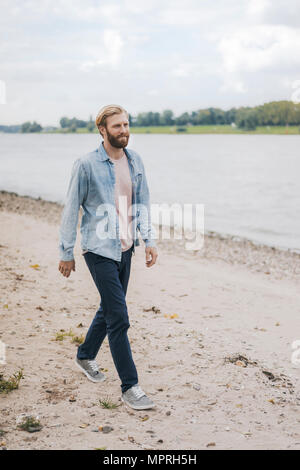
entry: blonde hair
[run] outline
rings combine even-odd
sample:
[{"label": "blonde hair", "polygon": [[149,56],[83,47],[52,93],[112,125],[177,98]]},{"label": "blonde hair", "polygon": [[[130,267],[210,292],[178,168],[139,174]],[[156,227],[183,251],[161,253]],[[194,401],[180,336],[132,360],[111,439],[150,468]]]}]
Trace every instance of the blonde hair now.
[{"label": "blonde hair", "polygon": [[108,105],[101,108],[96,117],[95,123],[101,135],[102,135],[100,131],[99,127],[102,126],[106,127],[106,118],[115,114],[119,114],[124,113],[129,117],[129,115],[127,111],[122,107],[118,105]]}]

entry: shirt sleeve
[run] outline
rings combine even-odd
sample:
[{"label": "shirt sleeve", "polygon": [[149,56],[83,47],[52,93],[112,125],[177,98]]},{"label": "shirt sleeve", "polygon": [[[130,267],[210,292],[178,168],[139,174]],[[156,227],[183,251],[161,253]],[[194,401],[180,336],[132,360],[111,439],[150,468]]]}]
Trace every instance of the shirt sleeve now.
[{"label": "shirt sleeve", "polygon": [[60,259],[63,261],[70,261],[74,259],[73,251],[76,240],[79,210],[87,195],[87,175],[79,158],[73,163],[73,165],[64,207],[62,214],[59,235],[59,245]]}]

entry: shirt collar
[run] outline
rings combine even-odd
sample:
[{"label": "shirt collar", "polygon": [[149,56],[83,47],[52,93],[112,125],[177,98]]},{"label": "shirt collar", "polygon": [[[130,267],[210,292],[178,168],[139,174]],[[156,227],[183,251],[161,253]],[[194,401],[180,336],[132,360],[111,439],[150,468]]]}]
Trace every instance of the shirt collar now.
[{"label": "shirt collar", "polygon": [[[102,141],[98,149],[98,154],[101,161],[111,160],[105,149]],[[132,160],[132,157],[129,152],[125,147],[124,150],[124,151],[127,157],[131,160]]]}]

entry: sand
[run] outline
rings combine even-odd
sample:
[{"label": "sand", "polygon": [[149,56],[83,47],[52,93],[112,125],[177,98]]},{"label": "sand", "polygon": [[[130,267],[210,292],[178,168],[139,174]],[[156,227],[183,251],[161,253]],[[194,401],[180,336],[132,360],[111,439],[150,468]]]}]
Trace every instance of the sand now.
[{"label": "sand", "polygon": [[[197,252],[185,250],[183,240],[158,240],[158,259],[156,265],[146,269],[144,245],[136,248],[127,295],[130,326],[128,333],[141,387],[157,405],[155,409],[134,411],[120,401],[120,381],[113,363],[107,337],[96,359],[108,378],[105,382],[98,384],[91,383],[75,366],[76,345],[68,335],[61,341],[55,341],[56,334],[62,330],[84,336],[101,301],[81,253],[79,232],[75,250],[76,272],[66,279],[59,273],[58,232],[62,207],[56,204],[11,193],[0,192],[0,340],[6,344],[6,365],[0,365],[0,373],[6,378],[22,368],[24,376],[18,389],[0,397],[0,430],[4,431],[0,445],[9,449],[169,449],[300,449],[300,366],[291,361],[293,341],[300,339],[300,254],[254,244],[249,241],[210,233],[205,236],[204,248]],[[23,413],[38,415],[43,428],[40,432],[30,433],[17,429],[16,418]],[[108,399],[118,406],[114,409],[103,409],[98,401]],[[108,434],[101,430],[105,425],[113,428]]]}]

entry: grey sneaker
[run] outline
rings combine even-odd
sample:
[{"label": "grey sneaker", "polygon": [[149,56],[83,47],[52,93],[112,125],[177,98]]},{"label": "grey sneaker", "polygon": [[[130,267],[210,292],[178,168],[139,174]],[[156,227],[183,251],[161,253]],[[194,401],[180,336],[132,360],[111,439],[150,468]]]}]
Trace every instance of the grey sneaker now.
[{"label": "grey sneaker", "polygon": [[145,393],[140,387],[138,384],[136,384],[126,391],[127,392],[122,393],[121,400],[126,404],[132,408],[138,410],[154,408],[156,406],[153,401],[149,399]]},{"label": "grey sneaker", "polygon": [[106,379],[105,375],[101,372],[99,370],[98,363],[94,360],[81,360],[76,357],[75,362],[75,363],[80,370],[86,375],[88,379],[95,383],[102,382]]}]

